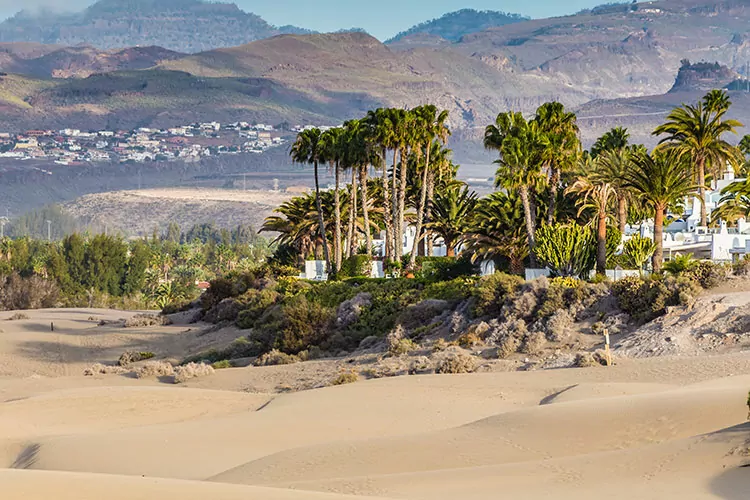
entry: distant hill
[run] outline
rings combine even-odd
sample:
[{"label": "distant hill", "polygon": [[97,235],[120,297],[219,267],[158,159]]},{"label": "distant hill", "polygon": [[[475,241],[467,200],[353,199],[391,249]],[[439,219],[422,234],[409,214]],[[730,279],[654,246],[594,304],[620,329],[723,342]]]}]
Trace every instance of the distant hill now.
[{"label": "distant hill", "polygon": [[81,12],[60,14],[41,11],[33,13],[22,11],[0,24],[0,42],[32,42],[65,45],[87,44],[102,49],[108,49],[138,46],[159,46],[179,52],[198,52],[220,47],[234,46],[285,33],[303,34],[311,32],[294,26],[274,27],[258,16],[241,10],[235,4],[223,3],[211,3],[200,0],[100,0]]},{"label": "distant hill", "polygon": [[435,35],[450,41],[457,41],[466,34],[475,33],[490,28],[524,21],[530,19],[521,15],[488,10],[482,11],[471,9],[463,9],[458,11],[446,14],[439,18],[424,22],[396,35],[391,39],[385,42],[387,44],[397,42],[412,35],[423,34]]},{"label": "distant hill", "polygon": [[669,92],[692,91],[690,90],[706,91],[719,88],[725,88],[731,83],[737,80],[739,75],[727,67],[716,62],[712,63],[705,62],[693,63],[686,59],[683,60],[674,85]]}]

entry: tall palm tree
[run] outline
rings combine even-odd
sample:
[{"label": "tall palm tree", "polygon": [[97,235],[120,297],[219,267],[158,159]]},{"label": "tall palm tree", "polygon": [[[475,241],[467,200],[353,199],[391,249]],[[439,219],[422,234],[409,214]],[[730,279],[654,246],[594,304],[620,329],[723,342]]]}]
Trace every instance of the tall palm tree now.
[{"label": "tall palm tree", "polygon": [[424,220],[427,209],[427,193],[431,166],[430,162],[433,149],[433,145],[442,146],[447,141],[450,131],[446,124],[448,117],[448,110],[439,111],[435,105],[425,105],[414,110],[417,121],[417,129],[422,133],[417,137],[423,142],[417,146],[424,151],[424,163],[422,167],[422,182],[417,212],[415,239],[410,257],[409,268],[414,269],[419,245],[423,237],[422,233]]},{"label": "tall palm tree", "polygon": [[345,122],[347,151],[346,154],[348,164],[357,171],[360,190],[360,202],[364,223],[365,242],[369,253],[372,248],[372,234],[369,216],[368,185],[368,171],[371,164],[377,162],[370,144],[368,143],[367,136],[368,131],[364,120],[350,120]]},{"label": "tall palm tree", "polygon": [[607,252],[607,222],[609,218],[612,202],[616,197],[616,189],[607,179],[597,175],[579,178],[573,185],[568,188],[568,192],[579,195],[577,202],[579,206],[579,215],[586,210],[593,210],[595,214],[597,247],[596,270],[598,274],[606,274]]},{"label": "tall palm tree", "polygon": [[629,202],[632,200],[632,192],[625,186],[625,176],[628,170],[631,168],[636,154],[642,154],[637,150],[633,148],[622,148],[611,150],[603,150],[596,159],[594,168],[594,172],[598,179],[612,186],[614,190],[617,204],[617,220],[619,232],[624,233],[627,223]]},{"label": "tall palm tree", "polygon": [[322,150],[321,157],[331,165],[334,172],[335,181],[334,200],[334,266],[336,273],[341,269],[342,257],[342,238],[341,215],[340,184],[340,180],[342,165],[345,160],[345,132],[343,128],[338,127],[326,130],[322,135]]},{"label": "tall palm tree", "polygon": [[496,260],[501,257],[509,260],[512,274],[524,274],[524,260],[529,254],[525,225],[524,208],[519,196],[514,193],[496,192],[477,201],[470,226],[465,237],[473,262],[481,260]]},{"label": "tall palm tree", "polygon": [[412,152],[419,157],[422,137],[422,131],[418,128],[417,118],[413,110],[404,110],[399,119],[398,133],[401,151],[400,157],[399,181],[396,225],[397,229],[396,234],[396,259],[400,260],[403,255],[403,243],[405,227],[408,163],[408,159]]},{"label": "tall palm tree", "polygon": [[455,257],[456,246],[460,245],[469,225],[475,207],[477,203],[477,195],[473,192],[463,183],[455,182],[446,189],[441,191],[436,194],[434,203],[431,207],[431,220],[428,227],[443,238],[446,249],[446,256]]},{"label": "tall palm tree", "polygon": [[700,186],[694,183],[692,173],[686,165],[686,158],[677,151],[671,150],[663,151],[657,150],[649,155],[641,155],[636,158],[632,169],[627,172],[625,179],[626,185],[634,190],[642,201],[646,205],[653,211],[654,221],[654,242],[657,248],[652,257],[654,272],[660,272],[663,262],[663,232],[665,215],[668,207],[673,205],[688,197],[694,197],[700,190]]},{"label": "tall palm tree", "polygon": [[576,165],[581,155],[581,145],[578,136],[579,130],[575,113],[566,111],[563,104],[556,102],[548,102],[539,107],[534,120],[538,125],[540,131],[546,134],[548,143],[544,151],[544,164],[548,170],[550,190],[548,208],[547,223],[551,224],[555,217],[558,192],[562,172],[572,170]]},{"label": "tall palm tree", "polygon": [[603,153],[607,152],[624,150],[628,145],[630,135],[627,129],[622,127],[616,127],[611,129],[601,136],[597,140],[591,148],[590,154],[594,158],[596,158]]},{"label": "tall palm tree", "polygon": [[299,133],[290,153],[294,162],[312,164],[314,168],[315,192],[316,204],[319,222],[319,234],[324,243],[323,248],[327,271],[330,272],[331,268],[331,261],[327,243],[326,242],[326,232],[322,205],[321,204],[318,166],[322,159],[323,147],[322,132],[317,128],[312,128]]},{"label": "tall palm tree", "polygon": [[668,115],[667,122],[654,130],[653,135],[666,135],[660,144],[674,149],[684,156],[692,159],[698,184],[701,207],[700,226],[707,226],[708,222],[706,203],[706,174],[709,167],[716,178],[728,164],[738,170],[743,161],[740,151],[722,138],[727,133],[736,133],[736,128],[744,126],[739,121],[725,118],[731,103],[724,91],[716,91],[708,94],[694,106],[686,104],[674,110]]},{"label": "tall palm tree", "polygon": [[544,152],[549,143],[546,136],[539,128],[536,121],[527,122],[520,113],[501,113],[496,122],[500,127],[491,124],[486,131],[485,138],[485,144],[495,145],[498,138],[503,137],[499,144],[500,159],[495,162],[498,166],[495,184],[498,187],[517,192],[523,204],[529,249],[530,262],[533,268],[537,265],[535,253],[536,211],[532,202],[532,191],[540,182],[541,168]]},{"label": "tall palm tree", "polygon": [[750,217],[750,180],[746,180],[739,182],[734,182],[722,190],[722,197],[716,210],[712,211],[712,222],[716,222],[722,220],[732,223],[741,218],[746,218]]},{"label": "tall palm tree", "polygon": [[398,150],[398,142],[392,116],[392,110],[380,108],[374,111],[369,111],[365,120],[368,130],[368,139],[372,144],[373,149],[379,152],[383,200],[383,215],[386,234],[384,256],[386,260],[392,260],[394,252],[394,239],[393,212],[391,206],[391,189],[388,172],[388,149],[393,151],[394,174],[396,166],[396,157]]}]

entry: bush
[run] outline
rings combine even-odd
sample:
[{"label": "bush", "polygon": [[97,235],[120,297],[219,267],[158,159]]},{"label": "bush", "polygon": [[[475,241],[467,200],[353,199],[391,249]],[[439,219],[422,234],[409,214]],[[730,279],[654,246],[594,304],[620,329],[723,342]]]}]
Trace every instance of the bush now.
[{"label": "bush", "polygon": [[270,366],[294,364],[300,361],[297,356],[287,354],[277,350],[273,350],[260,356],[254,365],[259,366]]},{"label": "bush", "polygon": [[427,284],[422,293],[422,299],[433,299],[454,302],[466,300],[471,297],[476,283],[476,279],[470,278],[459,278],[449,281],[440,281]]},{"label": "bush", "polygon": [[265,289],[263,290],[250,290],[243,295],[241,299],[244,304],[243,308],[239,313],[236,323],[239,328],[244,329],[251,329],[264,313],[281,299],[281,294],[271,289]]},{"label": "bush", "polygon": [[359,375],[353,370],[349,370],[347,371],[343,371],[335,378],[331,381],[331,385],[335,386],[348,384],[357,382],[359,379]]},{"label": "bush", "polygon": [[514,294],[525,281],[518,276],[501,273],[497,273],[480,279],[473,290],[473,295],[476,301],[473,312],[475,317],[482,317],[486,316],[499,317],[503,306],[508,298]]},{"label": "bush", "polygon": [[[586,279],[596,265],[597,242],[593,228],[573,224],[544,225],[537,229],[535,252],[540,263],[551,270],[553,276],[576,277]],[[608,227],[606,237],[607,261],[611,260],[620,244],[622,236],[619,230],[613,227]]]},{"label": "bush", "polygon": [[0,306],[5,310],[18,310],[48,308],[54,307],[57,303],[60,292],[58,287],[54,282],[46,280],[36,275],[31,276],[27,278],[22,278],[19,274],[15,273],[8,276],[0,277]]},{"label": "bush", "polygon": [[308,300],[303,294],[289,299],[270,311],[256,327],[257,332],[252,336],[261,342],[269,342],[270,346],[288,354],[296,354],[313,346],[320,346],[330,339],[332,327],[335,319],[335,313],[333,309]]},{"label": "bush", "polygon": [[545,335],[540,332],[534,331],[526,334],[526,335],[521,346],[521,351],[526,354],[533,355],[540,355],[546,344],[546,339]]},{"label": "bush", "polygon": [[399,356],[407,354],[412,351],[418,348],[418,346],[415,342],[410,339],[401,339],[389,344],[388,349],[389,354],[393,356]]},{"label": "bush", "polygon": [[710,289],[716,287],[728,278],[728,267],[720,264],[716,264],[710,261],[699,261],[683,274],[686,278],[699,284],[704,289]]},{"label": "bush", "polygon": [[476,358],[457,348],[451,348],[450,350],[446,351],[437,363],[435,372],[439,374],[452,374],[471,373],[475,371],[477,367],[477,362]]},{"label": "bush", "polygon": [[152,361],[136,368],[134,371],[136,378],[146,378],[168,376],[174,375],[175,371],[173,365],[165,361]]},{"label": "bush", "polygon": [[547,322],[546,331],[547,329],[547,337],[550,341],[557,342],[561,342],[569,338],[574,321],[571,315],[565,310],[559,310],[551,316]]},{"label": "bush", "polygon": [[463,348],[469,349],[482,344],[483,342],[477,333],[473,332],[469,332],[462,335],[457,339],[457,345]]},{"label": "bush", "polygon": [[130,318],[126,319],[124,326],[126,328],[132,328],[145,327],[169,325],[172,322],[165,316],[154,314],[145,314],[137,314]]},{"label": "bush", "polygon": [[253,357],[260,355],[263,351],[263,346],[256,342],[250,341],[246,337],[241,337],[233,341],[228,347],[221,349],[212,349],[187,358],[180,364],[186,364],[198,362],[202,362],[213,363],[225,360],[230,360]]},{"label": "bush", "polygon": [[125,367],[130,365],[130,364],[151,359],[155,357],[155,354],[152,352],[137,352],[125,351],[120,357],[118,361],[118,366]]},{"label": "bush", "polygon": [[183,383],[191,379],[214,374],[215,370],[211,365],[200,363],[188,363],[190,364],[174,367],[174,383],[176,384]]},{"label": "bush", "polygon": [[226,369],[233,368],[234,367],[233,363],[229,360],[225,360],[227,359],[212,363],[211,367],[215,370]]},{"label": "bush", "polygon": [[341,265],[341,269],[337,274],[337,278],[341,279],[359,277],[371,277],[371,264],[372,260],[369,255],[354,255],[343,260]]},{"label": "bush", "polygon": [[650,321],[665,313],[668,306],[688,305],[701,290],[697,283],[683,277],[679,278],[670,277],[666,278],[655,276],[650,278],[628,277],[616,282],[612,286],[612,291],[618,302],[619,308],[637,320],[645,322]]},{"label": "bush", "polygon": [[123,374],[128,372],[127,369],[120,366],[112,366],[104,365],[100,363],[96,363],[89,367],[84,370],[84,376],[106,375],[113,374]]},{"label": "bush", "polygon": [[193,301],[189,300],[180,301],[168,304],[162,309],[162,315],[169,315],[188,311],[193,308]]},{"label": "bush", "polygon": [[29,320],[30,318],[27,314],[18,312],[12,315],[7,319],[8,321]]},{"label": "bush", "polygon": [[420,270],[416,276],[429,281],[450,281],[462,277],[466,277],[475,275],[477,271],[476,267],[469,258],[463,257],[458,258],[448,257],[421,257],[416,259]]}]

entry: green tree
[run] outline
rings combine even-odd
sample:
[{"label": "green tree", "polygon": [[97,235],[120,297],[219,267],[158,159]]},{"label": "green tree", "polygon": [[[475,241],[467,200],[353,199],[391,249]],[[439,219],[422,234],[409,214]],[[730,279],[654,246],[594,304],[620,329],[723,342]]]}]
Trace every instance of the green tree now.
[{"label": "green tree", "polygon": [[337,272],[341,269],[342,257],[342,239],[340,186],[342,166],[345,162],[346,147],[344,142],[346,131],[342,128],[333,128],[325,131],[322,136],[322,159],[328,162],[334,172],[335,181],[334,196],[334,236],[333,241],[334,245],[334,268]]},{"label": "green tree", "polygon": [[318,211],[319,232],[320,236],[323,241],[323,246],[324,258],[326,262],[327,269],[330,273],[331,267],[331,261],[327,242],[325,225],[322,206],[320,197],[319,168],[319,164],[322,158],[323,146],[322,133],[318,128],[312,128],[299,133],[290,153],[294,162],[312,164],[314,168],[315,194],[317,213]]},{"label": "green tree", "polygon": [[431,220],[428,227],[443,238],[448,257],[454,257],[456,248],[462,242],[477,203],[477,197],[475,193],[471,192],[467,186],[462,183],[456,183],[436,194],[434,203],[431,207]]},{"label": "green tree", "polygon": [[600,137],[597,140],[591,148],[591,157],[595,159],[604,153],[622,151],[627,148],[630,135],[627,129],[622,127],[615,127],[608,131]]},{"label": "green tree", "polygon": [[656,247],[653,257],[653,271],[660,272],[663,262],[663,235],[664,221],[667,209],[687,197],[694,197],[701,187],[694,183],[690,169],[686,164],[686,159],[679,151],[669,150],[667,151],[655,151],[650,155],[642,155],[636,158],[632,169],[627,172],[625,179],[626,186],[634,190],[645,206],[649,207],[652,211],[654,219],[654,242]]},{"label": "green tree", "polygon": [[723,139],[726,133],[736,133],[736,129],[743,126],[739,121],[725,118],[731,103],[723,91],[709,93],[695,105],[684,105],[674,110],[668,115],[667,122],[654,130],[653,135],[667,135],[659,144],[671,148],[692,161],[699,188],[699,196],[701,207],[700,226],[707,226],[708,220],[706,205],[706,175],[709,168],[715,178],[724,171],[725,166],[730,165],[737,171],[743,162],[740,150]]},{"label": "green tree", "polygon": [[625,242],[622,257],[624,264],[642,272],[649,259],[651,259],[656,249],[655,243],[651,239],[635,235]]}]

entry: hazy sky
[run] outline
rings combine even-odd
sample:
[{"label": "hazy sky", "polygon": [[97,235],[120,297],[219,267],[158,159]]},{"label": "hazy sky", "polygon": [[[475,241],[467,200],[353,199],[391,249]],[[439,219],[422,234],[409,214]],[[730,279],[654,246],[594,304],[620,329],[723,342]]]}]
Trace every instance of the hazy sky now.
[{"label": "hazy sky", "polygon": [[[319,31],[334,31],[342,28],[361,27],[380,39],[385,39],[420,22],[440,16],[445,13],[463,8],[487,9],[517,13],[535,17],[548,17],[566,14],[604,3],[608,0],[470,0],[380,0],[374,1],[352,0],[222,0],[228,2],[235,1],[243,10],[256,13],[271,23],[278,25],[290,24]],[[7,17],[21,8],[49,7],[69,10],[91,4],[90,0],[0,0],[0,16]]]}]

